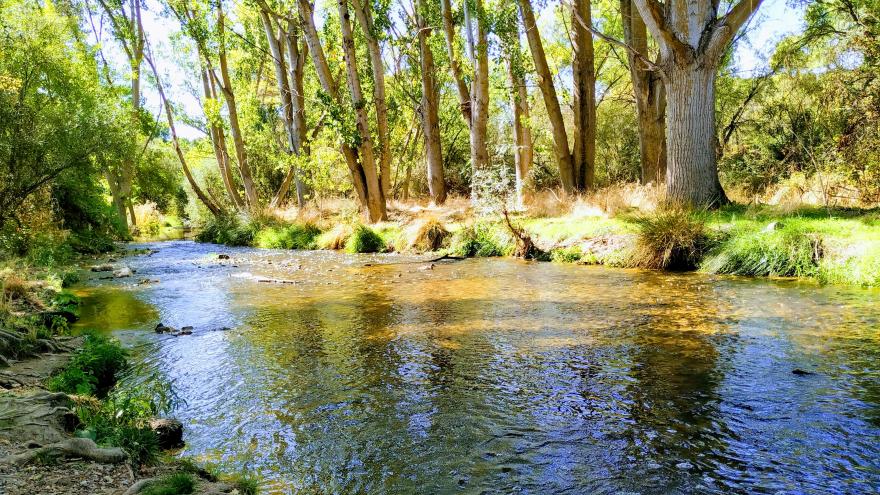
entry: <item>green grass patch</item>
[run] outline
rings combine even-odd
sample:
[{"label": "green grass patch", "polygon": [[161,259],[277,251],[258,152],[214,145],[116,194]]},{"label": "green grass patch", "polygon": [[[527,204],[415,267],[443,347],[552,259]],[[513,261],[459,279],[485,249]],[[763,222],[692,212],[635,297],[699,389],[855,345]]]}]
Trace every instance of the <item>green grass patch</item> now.
[{"label": "green grass patch", "polygon": [[580,246],[573,246],[569,247],[555,249],[550,252],[550,261],[557,263],[577,263],[585,256]]},{"label": "green grass patch", "polygon": [[303,249],[301,250],[314,249],[317,247],[317,239],[321,234],[321,230],[316,226],[312,224],[293,224],[289,225],[272,227],[266,227],[262,229],[255,235],[253,245],[262,248],[283,249]]},{"label": "green grass patch", "polygon": [[350,253],[376,253],[385,250],[385,240],[375,231],[366,225],[358,224],[353,230],[345,245],[345,250]]},{"label": "green grass patch", "polygon": [[185,495],[194,493],[196,484],[195,476],[187,472],[177,472],[165,476],[154,482],[147,485],[140,493],[143,495]]},{"label": "green grass patch", "polygon": [[211,243],[233,246],[251,246],[257,233],[264,227],[264,223],[256,219],[244,218],[234,215],[211,216],[202,227],[195,237],[197,241]]},{"label": "green grass patch", "polygon": [[701,265],[701,270],[708,273],[756,276],[811,277],[818,275],[818,264],[822,254],[821,237],[793,227],[783,227],[778,230],[769,231],[744,229],[735,229],[711,251]]},{"label": "green grass patch", "polygon": [[498,224],[479,222],[469,226],[463,227],[454,233],[451,245],[451,252],[457,256],[472,257],[496,257],[509,255],[514,251],[515,245],[509,234]]},{"label": "green grass patch", "polygon": [[116,340],[97,334],[87,334],[85,339],[83,347],[74,354],[67,366],[49,380],[48,384],[49,390],[82,395],[101,395],[105,393],[115,384],[118,374],[128,366],[127,353]]},{"label": "green grass patch", "polygon": [[632,250],[629,266],[642,268],[670,270],[691,270],[697,267],[704,253],[708,249],[712,242],[704,221],[693,212],[675,208],[656,211],[651,214],[632,218],[632,223],[636,225],[638,233],[635,249]]}]

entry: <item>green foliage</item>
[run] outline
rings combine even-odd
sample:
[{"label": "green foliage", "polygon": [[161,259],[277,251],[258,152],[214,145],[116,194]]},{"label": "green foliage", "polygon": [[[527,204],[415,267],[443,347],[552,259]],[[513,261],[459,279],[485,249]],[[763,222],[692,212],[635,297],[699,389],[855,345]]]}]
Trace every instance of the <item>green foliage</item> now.
[{"label": "green foliage", "polygon": [[225,475],[219,477],[225,482],[233,485],[238,492],[242,495],[258,495],[260,492],[260,480],[256,477],[247,473],[239,473],[235,474]]},{"label": "green foliage", "polygon": [[116,382],[117,374],[128,366],[127,357],[128,353],[114,340],[98,334],[87,334],[85,339],[83,347],[74,354],[67,366],[50,379],[48,386],[51,390],[82,395],[104,394]]},{"label": "green foliage", "polygon": [[253,244],[256,234],[262,227],[258,222],[251,220],[243,219],[234,215],[227,215],[223,216],[210,217],[195,238],[200,242],[206,242],[234,246],[249,246]]},{"label": "green foliage", "polygon": [[575,263],[580,261],[585,256],[580,246],[571,246],[571,247],[555,249],[550,252],[550,260],[557,263]]},{"label": "green foliage", "polygon": [[185,495],[194,493],[196,481],[192,474],[185,472],[177,472],[165,476],[155,482],[151,483],[140,492],[144,495]]},{"label": "green foliage", "polygon": [[513,251],[514,246],[509,238],[497,225],[486,222],[478,222],[470,226],[463,227],[453,235],[451,250],[455,255],[469,257],[490,257],[505,256]]},{"label": "green foliage", "polygon": [[646,215],[633,218],[633,223],[637,226],[638,234],[636,246],[631,255],[628,266],[653,269],[688,270],[696,268],[703,255],[712,243],[704,221],[691,211],[675,208],[668,208]]},{"label": "green foliage", "polygon": [[782,228],[770,231],[758,230],[734,231],[712,251],[700,267],[704,272],[756,276],[781,276],[810,277],[818,274],[818,263],[822,256],[822,240],[817,236],[806,233],[796,226],[788,227],[783,224]]},{"label": "green foliage", "polygon": [[268,227],[264,228],[257,233],[254,240],[255,247],[281,249],[315,249],[317,245],[316,241],[321,232],[319,228],[313,224],[309,223],[296,224],[274,227]]},{"label": "green foliage", "polygon": [[355,226],[351,235],[346,242],[345,248],[348,253],[376,253],[385,250],[385,242],[381,236],[368,226],[360,224]]}]

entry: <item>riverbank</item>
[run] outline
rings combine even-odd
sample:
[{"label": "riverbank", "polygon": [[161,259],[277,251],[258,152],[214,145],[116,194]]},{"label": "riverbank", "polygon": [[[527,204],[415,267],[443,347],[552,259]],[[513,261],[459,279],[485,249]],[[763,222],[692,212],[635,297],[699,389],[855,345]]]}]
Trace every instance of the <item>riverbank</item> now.
[{"label": "riverbank", "polygon": [[167,410],[160,394],[150,387],[133,390],[118,390],[115,385],[129,367],[128,354],[114,339],[95,334],[69,335],[69,325],[78,317],[78,299],[62,288],[65,284],[57,271],[27,268],[21,263],[18,271],[4,270],[0,275],[0,440],[0,492],[11,495],[34,493],[34,487],[39,485],[41,494],[143,494],[147,495],[236,493],[243,495],[257,494],[257,483],[250,477],[224,475],[170,455],[182,445],[183,425],[171,419],[159,419]]},{"label": "riverbank", "polygon": [[388,221],[368,226],[360,223],[355,210],[344,204],[327,207],[266,213],[254,216],[230,216],[210,220],[196,236],[199,241],[238,246],[284,249],[341,249],[350,252],[397,252],[417,254],[429,252],[464,257],[523,256],[545,261],[659,269],[763,277],[794,277],[812,279],[821,283],[869,287],[880,287],[880,211],[844,208],[748,206],[734,204],[714,211],[651,210],[627,206],[596,206],[595,202],[582,199],[530,206],[509,214],[510,223],[496,209],[494,215],[478,215],[468,201],[457,199],[443,207],[397,204],[390,210]]}]

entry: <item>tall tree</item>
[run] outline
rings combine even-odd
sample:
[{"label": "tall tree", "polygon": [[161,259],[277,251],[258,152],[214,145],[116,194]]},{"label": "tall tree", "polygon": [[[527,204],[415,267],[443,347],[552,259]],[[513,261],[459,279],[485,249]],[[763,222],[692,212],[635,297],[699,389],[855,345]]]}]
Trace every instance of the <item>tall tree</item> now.
[{"label": "tall tree", "polygon": [[633,0],[650,33],[659,45],[660,57],[656,67],[664,79],[667,97],[667,165],[666,184],[667,200],[702,207],[719,205],[728,201],[718,178],[715,147],[715,79],[723,54],[736,33],[759,7],[763,0],[740,0],[726,14],[718,15],[719,2],[712,0],[667,0],[663,5],[656,0]]},{"label": "tall tree", "polygon": [[542,94],[551,127],[553,139],[553,151],[559,170],[563,190],[567,192],[573,192],[576,188],[573,160],[563,117],[552,76],[537,26],[531,0],[518,0],[523,23],[536,72],[538,84]]},{"label": "tall tree", "polygon": [[505,49],[507,58],[507,71],[511,106],[513,117],[514,158],[515,172],[515,187],[517,204],[522,206],[527,182],[534,154],[530,124],[530,111],[525,76],[526,70],[521,49],[519,24],[517,10],[515,6],[510,9],[503,9],[503,15],[499,19],[499,33]]},{"label": "tall tree", "polygon": [[640,152],[640,180],[642,184],[652,183],[659,184],[665,180],[666,166],[666,152],[665,121],[666,103],[665,90],[661,75],[638,57],[636,52],[655,61],[649,54],[647,30],[645,24],[638,11],[633,6],[633,0],[619,0],[624,32],[624,42],[634,50],[627,50],[629,68],[636,107]]},{"label": "tall tree", "polygon": [[574,187],[579,190],[591,188],[594,184],[595,170],[595,148],[597,127],[595,93],[596,80],[594,58],[594,47],[592,33],[589,29],[592,25],[591,0],[574,0],[572,4],[573,47],[574,55],[573,65],[574,103],[574,144],[572,160]]},{"label": "tall tree", "polygon": [[431,29],[426,21],[427,10],[428,6],[426,0],[416,0],[415,13],[420,60],[422,97],[420,109],[422,128],[425,139],[427,167],[427,178],[429,193],[434,204],[440,205],[444,203],[447,195],[445,181],[441,145],[439,121],[439,93],[436,80],[435,67],[432,50],[429,44]]},{"label": "tall tree", "polygon": [[[474,69],[471,91],[471,99],[472,119],[470,130],[471,161],[474,172],[485,170],[489,165],[489,159],[487,143],[489,100],[488,19],[483,0],[474,0],[475,13],[471,13],[468,6],[469,2],[465,0],[464,4],[466,37],[467,42]],[[476,29],[474,29],[473,15],[476,15]]]},{"label": "tall tree", "polygon": [[451,73],[455,82],[456,91],[459,101],[460,110],[467,125],[470,127],[472,123],[472,117],[470,89],[464,79],[458,58],[458,51],[456,48],[455,25],[453,19],[451,0],[441,0],[443,27]]}]

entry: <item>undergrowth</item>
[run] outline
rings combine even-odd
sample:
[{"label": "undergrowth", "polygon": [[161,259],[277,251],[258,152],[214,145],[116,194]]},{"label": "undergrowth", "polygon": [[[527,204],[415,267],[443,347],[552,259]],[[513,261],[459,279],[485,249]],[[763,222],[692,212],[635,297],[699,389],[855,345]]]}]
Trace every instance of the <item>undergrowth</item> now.
[{"label": "undergrowth", "polygon": [[57,374],[49,379],[48,386],[50,390],[81,395],[103,395],[115,384],[118,374],[128,366],[127,357],[127,352],[114,340],[98,334],[87,334],[85,338],[83,347],[75,353],[67,365]]},{"label": "undergrowth", "polygon": [[360,224],[355,226],[351,234],[345,244],[345,250],[350,253],[376,253],[385,250],[385,241],[376,231],[365,225]]},{"label": "undergrowth", "polygon": [[192,494],[195,490],[196,482],[195,478],[192,474],[185,472],[176,472],[165,476],[154,482],[148,484],[140,493],[143,495],[185,495]]},{"label": "undergrowth", "polygon": [[454,255],[466,257],[495,257],[504,256],[512,253],[515,247],[514,243],[510,238],[499,226],[485,222],[478,222],[470,226],[463,227],[454,234],[451,243],[451,250]]}]

